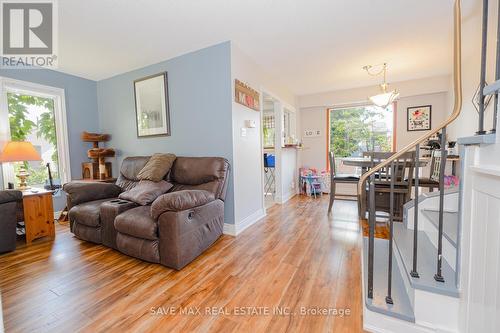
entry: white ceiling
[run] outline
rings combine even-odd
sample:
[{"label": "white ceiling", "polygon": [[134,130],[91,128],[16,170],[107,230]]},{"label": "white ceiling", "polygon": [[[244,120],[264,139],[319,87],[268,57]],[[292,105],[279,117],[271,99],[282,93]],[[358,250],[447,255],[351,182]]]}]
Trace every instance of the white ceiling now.
[{"label": "white ceiling", "polygon": [[[452,0],[208,0],[59,0],[59,70],[95,80],[102,79],[224,41],[231,40],[244,52],[297,95],[377,84],[379,79],[368,77],[361,67],[366,64],[389,63],[389,81],[398,81],[451,73]],[[478,0],[465,0],[467,4]]]}]

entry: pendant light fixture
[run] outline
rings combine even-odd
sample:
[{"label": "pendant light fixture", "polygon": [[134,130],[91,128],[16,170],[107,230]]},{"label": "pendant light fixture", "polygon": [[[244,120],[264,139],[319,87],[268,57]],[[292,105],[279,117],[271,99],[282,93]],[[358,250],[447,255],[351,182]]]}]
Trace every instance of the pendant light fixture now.
[{"label": "pendant light fixture", "polygon": [[381,71],[375,72],[372,70],[374,66],[368,65],[362,68],[371,76],[377,76],[383,73],[383,82],[380,86],[382,93],[369,97],[370,101],[375,105],[382,108],[387,108],[391,104],[398,99],[400,93],[396,90],[388,91],[389,85],[386,80],[387,68],[387,63],[383,63]]}]

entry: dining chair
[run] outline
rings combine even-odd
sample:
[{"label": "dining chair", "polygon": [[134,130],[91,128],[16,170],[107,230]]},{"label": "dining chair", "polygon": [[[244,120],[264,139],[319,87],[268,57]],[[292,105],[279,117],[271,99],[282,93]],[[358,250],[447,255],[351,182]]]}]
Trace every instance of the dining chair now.
[{"label": "dining chair", "polygon": [[[328,155],[329,159],[330,169],[330,194],[328,212],[329,213],[331,212],[336,193],[336,185],[340,183],[355,184],[359,181],[359,176],[354,174],[339,174],[336,172],[335,155],[333,151],[330,151]],[[345,194],[340,195],[346,197],[357,197],[357,195]]]},{"label": "dining chair", "polygon": [[[375,182],[375,207],[376,211],[383,212],[390,214],[390,202],[391,180],[394,176],[394,220],[402,220],[403,208],[404,204],[411,199],[411,189],[413,181],[414,160],[415,152],[409,152],[404,154],[386,167],[378,169],[374,174]],[[382,162],[395,153],[386,153],[372,152],[372,159],[373,163],[372,167]],[[364,207],[367,207],[368,190],[367,188],[363,199],[365,203]]]},{"label": "dining chair", "polygon": [[[433,150],[431,153],[430,172],[428,177],[419,178],[419,187],[423,187],[428,188],[430,192],[434,192],[434,188],[439,188],[440,171],[441,161],[441,150]],[[415,178],[412,182],[415,183]]]}]

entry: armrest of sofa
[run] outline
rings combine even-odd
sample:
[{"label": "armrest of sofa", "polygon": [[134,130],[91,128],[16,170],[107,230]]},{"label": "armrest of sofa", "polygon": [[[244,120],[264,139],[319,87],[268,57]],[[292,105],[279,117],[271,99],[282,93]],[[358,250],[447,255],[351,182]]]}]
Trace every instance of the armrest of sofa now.
[{"label": "armrest of sofa", "polygon": [[2,204],[12,202],[17,202],[22,200],[22,192],[17,190],[3,190],[1,191],[0,192],[0,204]]},{"label": "armrest of sofa", "polygon": [[67,193],[68,200],[71,206],[74,206],[83,203],[91,201],[104,199],[111,198],[115,198],[123,191],[120,187],[114,184],[108,183],[98,183],[80,182],[77,181],[68,183],[63,186],[63,191]]},{"label": "armrest of sofa", "polygon": [[158,197],[153,203],[151,207],[151,214],[154,219],[158,219],[159,216],[166,212],[172,211],[175,212],[182,211],[204,205],[215,200],[214,194],[210,192],[202,190],[183,190],[164,194]]},{"label": "armrest of sofa", "polygon": [[160,261],[165,266],[179,270],[188,264],[209,247],[222,235],[224,224],[224,202],[218,198],[203,205],[179,211],[168,211],[161,214],[158,219],[158,233],[159,239]]}]

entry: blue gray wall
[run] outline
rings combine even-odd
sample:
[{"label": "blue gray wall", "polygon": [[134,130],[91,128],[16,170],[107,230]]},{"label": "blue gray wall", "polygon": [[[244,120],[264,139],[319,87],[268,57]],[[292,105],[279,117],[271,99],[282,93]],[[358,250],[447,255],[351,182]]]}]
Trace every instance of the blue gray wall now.
[{"label": "blue gray wall", "polygon": [[[227,158],[232,165],[232,108],[230,42],[217,45],[193,52],[156,64],[152,65],[97,82],[97,90],[100,131],[111,134],[112,140],[106,145],[117,149],[117,160],[114,164],[114,174],[124,157],[138,155],[148,155],[157,152],[170,152],[180,156],[219,156]],[[134,93],[134,80],[165,71],[168,71],[168,88],[172,135],[168,137],[137,138]],[[233,178],[231,174],[226,203],[226,223],[234,224],[234,209]]]},{"label": "blue gray wall", "polygon": [[[98,131],[99,127],[98,121],[97,98],[96,92],[97,86],[96,82],[78,77],[61,73],[56,71],[41,69],[22,70],[18,69],[0,69],[0,76],[61,88],[65,89],[65,96],[68,127],[71,167],[71,173],[73,178],[81,178],[81,162],[86,161],[86,152],[89,147],[79,139],[82,131]],[[54,210],[58,211],[64,209],[64,197],[55,198]]]}]

